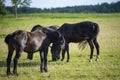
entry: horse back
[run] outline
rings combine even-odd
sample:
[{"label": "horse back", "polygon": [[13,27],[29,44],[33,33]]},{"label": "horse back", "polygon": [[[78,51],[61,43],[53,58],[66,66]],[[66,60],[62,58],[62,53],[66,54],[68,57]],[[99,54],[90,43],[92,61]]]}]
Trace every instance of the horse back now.
[{"label": "horse back", "polygon": [[93,38],[97,36],[99,31],[99,27],[97,23],[94,23],[89,21],[85,21],[83,22],[71,24],[66,23],[62,25],[59,29],[60,33],[64,36],[67,41],[72,42],[78,42],[85,39],[89,38]]},{"label": "horse back", "polygon": [[41,49],[39,48],[41,48],[43,43],[46,38],[46,36],[43,32],[39,31],[34,31],[36,32],[28,32],[27,34],[28,38],[26,44],[26,46],[24,50],[26,52],[35,52],[39,50]]}]

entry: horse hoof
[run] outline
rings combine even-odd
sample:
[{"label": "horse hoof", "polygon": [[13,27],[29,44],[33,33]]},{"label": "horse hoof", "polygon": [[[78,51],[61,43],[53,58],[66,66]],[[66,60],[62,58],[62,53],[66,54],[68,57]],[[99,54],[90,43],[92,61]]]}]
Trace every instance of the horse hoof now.
[{"label": "horse hoof", "polygon": [[69,62],[69,60],[66,61]]},{"label": "horse hoof", "polygon": [[97,61],[99,61],[99,59],[94,60]]},{"label": "horse hoof", "polygon": [[10,72],[7,72],[8,77],[10,75],[14,75]]},{"label": "horse hoof", "polygon": [[92,62],[92,59],[90,59],[89,62]]},{"label": "horse hoof", "polygon": [[13,75],[18,76],[20,75],[15,71],[13,71]]},{"label": "horse hoof", "polygon": [[48,72],[48,70],[46,69],[44,69],[44,72]]},{"label": "horse hoof", "polygon": [[63,59],[60,60],[63,61]]},{"label": "horse hoof", "polygon": [[41,71],[42,74],[44,71]]},{"label": "horse hoof", "polygon": [[15,76],[19,76],[19,74],[18,73],[14,73]]},{"label": "horse hoof", "polygon": [[41,73],[48,72],[48,70],[44,69],[45,70],[41,70]]}]

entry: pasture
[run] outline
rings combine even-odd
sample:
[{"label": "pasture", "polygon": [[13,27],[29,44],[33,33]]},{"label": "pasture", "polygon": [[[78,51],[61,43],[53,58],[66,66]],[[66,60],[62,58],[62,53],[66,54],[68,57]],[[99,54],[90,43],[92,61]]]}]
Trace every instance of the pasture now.
[{"label": "pasture", "polygon": [[[60,13],[62,14],[56,13],[41,13],[39,14],[29,14],[19,15],[18,19],[13,18],[13,15],[9,15],[5,17],[0,18],[0,80],[120,80],[120,32],[120,15],[119,13],[113,14],[76,14]],[[6,64],[7,50],[8,52],[7,46],[4,42],[4,39],[7,34],[19,29],[22,30],[30,31],[34,25],[39,24],[45,26],[53,25],[57,25],[61,26],[64,23],[75,23],[83,21],[92,21],[98,23],[100,27],[100,32],[98,36],[98,41],[100,45],[100,57],[99,61],[95,61],[96,52],[94,52],[93,60],[92,62],[88,62],[89,60],[90,50],[87,44],[86,49],[82,50],[78,48],[78,44],[75,44],[71,43],[70,46],[70,62],[66,62],[66,57],[64,61],[51,62],[51,54],[49,50],[48,57],[48,72],[46,73],[41,73],[40,70],[40,57],[38,52],[34,54],[33,60],[29,60],[25,58],[27,58],[27,54],[26,53],[22,53],[18,63],[18,69],[19,75],[18,77],[14,76],[7,76],[6,73]],[[12,63],[11,70],[12,72],[13,68],[13,61]],[[14,54],[13,57],[14,59]]]}]

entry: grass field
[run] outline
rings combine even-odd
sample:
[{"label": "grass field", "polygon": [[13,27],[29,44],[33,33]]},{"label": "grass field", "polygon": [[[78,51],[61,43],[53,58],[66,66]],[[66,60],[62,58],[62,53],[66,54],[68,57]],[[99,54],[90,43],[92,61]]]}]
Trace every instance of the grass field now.
[{"label": "grass field", "polygon": [[[54,13],[40,13],[42,14],[19,15],[19,19],[14,19],[12,15],[9,15],[3,18],[0,18],[0,80],[120,80],[120,14],[72,14],[62,13],[64,14]],[[98,23],[100,27],[100,32],[98,37],[98,41],[100,45],[100,57],[99,61],[95,61],[96,52],[95,50],[94,55],[93,62],[88,62],[89,58],[90,51],[88,46],[83,50],[79,50],[78,45],[79,44],[75,44],[71,43],[70,46],[70,62],[66,62],[66,57],[64,61],[51,62],[51,54],[49,50],[48,61],[48,68],[49,72],[45,73],[41,73],[40,70],[40,64],[39,53],[35,53],[32,61],[26,59],[26,53],[23,53],[19,60],[18,69],[19,75],[18,77],[14,76],[7,76],[6,73],[6,63],[7,51],[7,47],[5,43],[4,44],[4,39],[7,34],[19,29],[30,31],[33,26],[37,24],[44,25],[42,26],[57,25],[61,25],[64,23],[73,23],[79,22],[83,21],[92,21]],[[13,61],[11,67],[13,70]]]}]

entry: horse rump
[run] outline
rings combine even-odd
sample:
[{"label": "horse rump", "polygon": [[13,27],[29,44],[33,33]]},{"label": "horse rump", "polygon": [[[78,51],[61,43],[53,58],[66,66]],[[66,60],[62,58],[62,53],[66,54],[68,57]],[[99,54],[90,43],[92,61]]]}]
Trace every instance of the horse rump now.
[{"label": "horse rump", "polygon": [[5,38],[4,42],[7,44],[9,44],[9,43],[12,38],[12,34],[8,34]]}]

